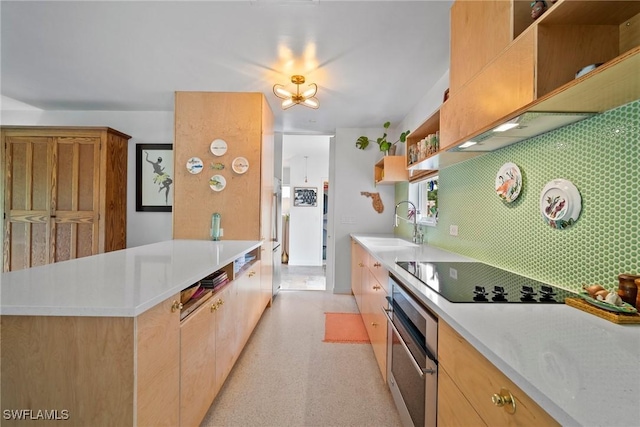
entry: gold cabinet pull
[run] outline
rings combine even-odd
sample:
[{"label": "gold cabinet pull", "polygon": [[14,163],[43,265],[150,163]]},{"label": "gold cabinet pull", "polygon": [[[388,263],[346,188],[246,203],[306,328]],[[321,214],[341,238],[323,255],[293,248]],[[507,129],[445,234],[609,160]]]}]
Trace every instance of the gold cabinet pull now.
[{"label": "gold cabinet pull", "polygon": [[361,262],[359,262],[358,265],[360,267],[364,267],[364,264]]},{"label": "gold cabinet pull", "polygon": [[381,263],[377,262],[372,265],[377,268],[380,267],[381,267]]},{"label": "gold cabinet pull", "polygon": [[177,310],[182,310],[183,306],[183,304],[175,300],[174,300],[172,305],[171,308],[171,312],[175,312]]},{"label": "gold cabinet pull", "polygon": [[224,304],[224,301],[221,299],[219,299],[211,305],[211,310],[212,312],[216,310],[222,305]]},{"label": "gold cabinet pull", "polygon": [[377,327],[378,325],[378,323],[376,322],[371,322],[371,326],[373,327]]},{"label": "gold cabinet pull", "polygon": [[516,409],[516,404],[515,399],[508,389],[501,388],[500,393],[493,394],[492,399],[493,404],[498,407],[504,407],[505,411],[511,414],[515,413]]},{"label": "gold cabinet pull", "polygon": [[248,273],[248,277],[252,277],[256,274],[255,271],[251,271]]},{"label": "gold cabinet pull", "polygon": [[376,291],[381,289],[381,286],[379,285],[374,285],[373,288],[373,290],[377,290]]}]

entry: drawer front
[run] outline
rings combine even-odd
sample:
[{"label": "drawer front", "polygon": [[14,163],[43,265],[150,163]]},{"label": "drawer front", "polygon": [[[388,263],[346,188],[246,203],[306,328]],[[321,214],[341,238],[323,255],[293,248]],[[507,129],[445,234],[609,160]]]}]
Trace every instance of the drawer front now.
[{"label": "drawer front", "polygon": [[381,308],[388,306],[386,298],[387,293],[375,279],[371,274],[370,279],[365,300],[365,304],[367,316],[363,320],[367,329],[373,350],[384,380],[386,383],[387,345],[387,320]]},{"label": "drawer front", "polygon": [[382,287],[388,293],[388,282],[389,278],[388,271],[382,265],[382,263],[372,256],[368,256],[368,265],[371,272],[375,279]]},{"label": "drawer front", "polygon": [[[486,424],[506,426],[533,425],[555,426],[560,425],[532,400],[448,325],[440,320],[439,325],[438,353],[440,366],[448,373],[453,381]],[[503,388],[508,390],[514,398],[516,403],[516,409],[514,413],[509,413],[506,408],[510,405],[499,407],[493,404],[492,397],[500,392]]]}]

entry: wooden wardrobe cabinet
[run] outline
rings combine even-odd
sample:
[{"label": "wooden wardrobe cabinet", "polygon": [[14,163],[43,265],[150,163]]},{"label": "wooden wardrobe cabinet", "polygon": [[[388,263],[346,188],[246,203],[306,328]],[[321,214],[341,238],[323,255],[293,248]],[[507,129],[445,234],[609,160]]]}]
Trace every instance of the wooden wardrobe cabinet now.
[{"label": "wooden wardrobe cabinet", "polygon": [[3,271],[17,270],[125,248],[126,238],[127,144],[130,136],[106,127],[42,127],[2,126],[1,131],[3,165]]}]

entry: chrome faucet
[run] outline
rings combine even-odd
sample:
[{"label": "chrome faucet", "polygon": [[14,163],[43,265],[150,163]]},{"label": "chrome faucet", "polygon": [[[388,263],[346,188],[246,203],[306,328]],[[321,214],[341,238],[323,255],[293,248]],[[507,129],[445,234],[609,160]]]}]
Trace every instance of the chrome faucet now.
[{"label": "chrome faucet", "polygon": [[410,219],[401,217],[397,213],[398,208],[401,204],[405,203],[413,207],[413,237],[412,239],[413,243],[418,243],[418,237],[417,216],[418,212],[415,204],[408,200],[398,202],[395,206],[394,219],[394,227],[398,227],[398,219],[401,219],[410,223]]}]

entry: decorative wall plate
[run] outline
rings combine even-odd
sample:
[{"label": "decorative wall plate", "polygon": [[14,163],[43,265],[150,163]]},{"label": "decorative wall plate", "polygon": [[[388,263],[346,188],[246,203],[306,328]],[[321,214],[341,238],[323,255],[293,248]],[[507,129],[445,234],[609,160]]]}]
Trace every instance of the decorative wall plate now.
[{"label": "decorative wall plate", "polygon": [[519,168],[516,164],[508,162],[503,165],[498,172],[495,181],[495,188],[496,192],[501,199],[507,203],[510,203],[517,199],[522,189],[522,176]]},{"label": "decorative wall plate", "polygon": [[196,174],[200,173],[203,169],[203,163],[201,159],[197,157],[192,157],[187,161],[186,166],[187,170],[192,174]]},{"label": "decorative wall plate", "polygon": [[540,209],[544,220],[553,228],[560,229],[564,229],[574,224],[577,220],[581,212],[581,196],[574,184],[567,180],[563,179],[554,179],[545,185],[541,193],[540,200]]},{"label": "decorative wall plate", "polygon": [[226,184],[226,179],[221,175],[215,175],[210,178],[209,183],[210,188],[214,191],[221,191],[225,188]]},{"label": "decorative wall plate", "polygon": [[243,174],[247,171],[249,167],[249,163],[246,158],[242,157],[237,157],[233,160],[232,165],[232,167],[233,171],[239,174]]},{"label": "decorative wall plate", "polygon": [[224,140],[220,139],[216,139],[210,143],[210,152],[216,156],[221,156],[225,154],[227,150],[227,144]]}]

